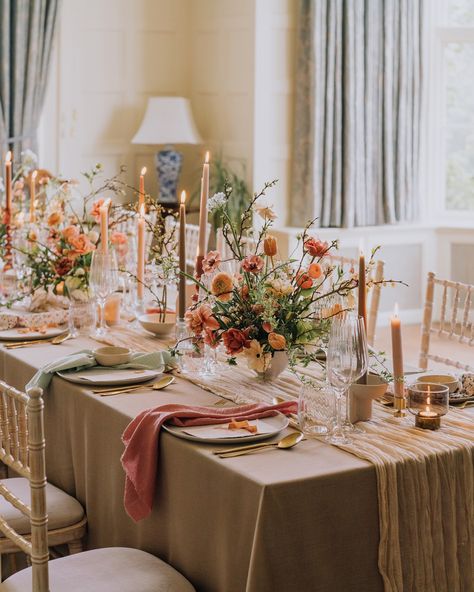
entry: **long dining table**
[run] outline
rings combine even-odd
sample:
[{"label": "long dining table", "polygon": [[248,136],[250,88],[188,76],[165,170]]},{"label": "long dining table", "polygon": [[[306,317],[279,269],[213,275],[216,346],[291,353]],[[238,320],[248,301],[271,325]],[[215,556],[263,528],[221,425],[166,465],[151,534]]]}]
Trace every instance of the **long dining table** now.
[{"label": "long dining table", "polygon": [[[144,388],[133,393],[104,397],[93,393],[90,389],[55,376],[44,394],[47,472],[49,481],[77,498],[86,509],[88,520],[87,547],[126,546],[142,549],[164,559],[187,577],[200,592],[379,592],[385,588],[378,570],[379,524],[376,473],[372,463],[316,439],[307,439],[291,450],[273,450],[235,458],[222,459],[211,453],[214,445],[189,442],[162,431],[154,508],[149,517],[136,524],[125,512],[123,503],[124,473],[120,460],[124,448],[120,437],[128,423],[143,410],[168,403],[215,405],[218,396],[180,377],[165,390],[155,391]],[[1,348],[1,377],[20,390],[39,368],[56,358],[99,345],[88,338],[78,338],[57,346],[39,343],[28,348],[8,350]]]}]

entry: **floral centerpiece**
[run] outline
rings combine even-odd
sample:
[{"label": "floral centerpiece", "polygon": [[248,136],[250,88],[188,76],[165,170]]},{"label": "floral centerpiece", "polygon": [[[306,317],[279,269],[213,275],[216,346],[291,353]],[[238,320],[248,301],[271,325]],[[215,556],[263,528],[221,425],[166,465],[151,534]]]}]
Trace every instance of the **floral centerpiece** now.
[{"label": "floral centerpiece", "polygon": [[[284,356],[290,364],[310,362],[328,336],[331,317],[340,313],[358,284],[357,276],[346,277],[341,273],[333,273],[336,269],[326,262],[327,255],[337,247],[337,241],[323,242],[310,233],[314,222],[310,222],[299,237],[297,250],[300,256],[283,261],[279,260],[277,241],[270,232],[276,216],[273,210],[262,201],[266,190],[275,183],[266,183],[262,192],[255,195],[244,212],[238,229],[226,209],[231,190],[227,185],[226,190],[210,199],[210,209],[222,216],[225,247],[230,256],[226,258],[216,250],[208,253],[203,263],[204,275],[197,281],[200,291],[200,299],[186,313],[187,326],[195,338],[214,348],[222,344],[229,364],[236,364],[239,358],[245,360],[249,368],[264,376],[268,376],[275,361]],[[252,236],[252,222],[254,213],[262,219],[261,228]]]}]

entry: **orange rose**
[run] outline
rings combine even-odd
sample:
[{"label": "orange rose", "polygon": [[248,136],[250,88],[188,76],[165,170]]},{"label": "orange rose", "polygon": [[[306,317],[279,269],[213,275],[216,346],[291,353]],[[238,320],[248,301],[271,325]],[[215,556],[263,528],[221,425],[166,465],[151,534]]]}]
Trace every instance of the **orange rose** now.
[{"label": "orange rose", "polygon": [[90,211],[90,215],[97,221],[101,220],[100,219],[100,209],[103,204],[104,204],[105,200],[103,198],[96,200],[93,204]]},{"label": "orange rose", "polygon": [[297,276],[296,279],[296,284],[303,290],[308,289],[312,287],[312,280],[309,275],[305,272],[300,271]]},{"label": "orange rose", "polygon": [[267,236],[264,240],[263,244],[264,248],[264,252],[266,256],[272,257],[276,255],[277,253],[277,242],[274,236]]},{"label": "orange rose", "polygon": [[315,257],[321,258],[326,254],[329,249],[328,243],[319,240],[311,237],[304,242],[304,249],[310,256]]},{"label": "orange rose", "polygon": [[68,242],[70,243],[72,239],[76,238],[79,234],[79,230],[77,226],[69,225],[62,231],[64,239]]},{"label": "orange rose", "polygon": [[63,216],[61,212],[54,212],[49,215],[47,222],[49,226],[56,226],[62,222],[63,218]]},{"label": "orange rose", "polygon": [[226,273],[223,272],[216,274],[211,283],[211,293],[219,300],[223,302],[229,301],[232,297],[233,283],[232,277]]},{"label": "orange rose", "polygon": [[321,277],[322,273],[322,266],[317,263],[311,263],[308,269],[308,275],[313,279],[317,279]]},{"label": "orange rose", "polygon": [[95,246],[85,234],[80,234],[76,237],[72,237],[69,241],[73,249],[69,251],[69,256],[73,258],[79,256],[84,255],[92,251],[96,248]]},{"label": "orange rose", "polygon": [[271,347],[275,350],[284,350],[286,347],[286,338],[282,335],[274,332],[270,332],[268,336],[268,342]]}]

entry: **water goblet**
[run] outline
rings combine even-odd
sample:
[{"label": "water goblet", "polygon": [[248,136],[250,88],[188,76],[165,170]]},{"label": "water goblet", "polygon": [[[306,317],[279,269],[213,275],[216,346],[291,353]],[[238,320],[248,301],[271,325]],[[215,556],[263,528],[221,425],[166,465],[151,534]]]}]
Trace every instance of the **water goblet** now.
[{"label": "water goblet", "polygon": [[95,337],[102,337],[109,331],[105,321],[105,305],[107,297],[114,293],[118,287],[118,271],[115,254],[110,251],[105,253],[101,251],[94,251],[92,258],[89,280],[90,288],[98,303],[100,312],[100,321],[95,333]]}]

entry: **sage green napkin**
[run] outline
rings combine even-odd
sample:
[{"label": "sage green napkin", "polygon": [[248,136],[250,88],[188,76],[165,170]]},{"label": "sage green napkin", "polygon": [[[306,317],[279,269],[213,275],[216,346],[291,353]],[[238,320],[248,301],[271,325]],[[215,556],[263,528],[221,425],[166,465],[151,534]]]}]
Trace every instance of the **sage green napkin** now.
[{"label": "sage green napkin", "polygon": [[[99,367],[95,358],[92,350],[86,349],[53,361],[40,369],[36,373],[26,386],[26,390],[35,387],[46,389],[49,385],[55,373],[70,370],[80,371],[88,368]],[[163,351],[156,351],[158,352],[146,353],[136,352],[132,354],[130,362],[112,367],[118,369],[142,369],[164,371],[175,366],[175,359],[169,352]]]}]

